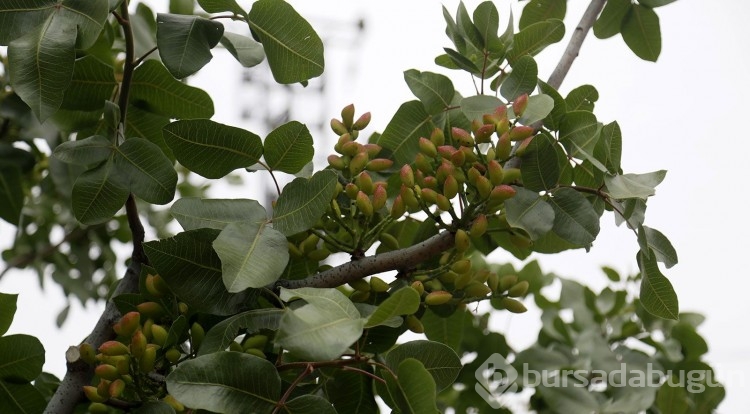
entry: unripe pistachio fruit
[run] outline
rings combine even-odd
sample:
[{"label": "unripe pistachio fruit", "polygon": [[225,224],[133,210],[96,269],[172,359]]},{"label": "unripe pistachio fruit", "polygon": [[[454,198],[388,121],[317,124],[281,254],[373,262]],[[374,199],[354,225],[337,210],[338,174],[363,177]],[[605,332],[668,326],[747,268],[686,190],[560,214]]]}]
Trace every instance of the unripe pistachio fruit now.
[{"label": "unripe pistachio fruit", "polygon": [[523,94],[515,99],[512,105],[514,113],[517,117],[521,117],[525,111],[527,107],[529,98],[528,94]]},{"label": "unripe pistachio fruit", "polygon": [[500,304],[511,313],[515,313],[519,314],[528,311],[524,304],[516,300],[506,297],[505,297],[500,300]]},{"label": "unripe pistachio fruit", "polygon": [[354,105],[353,104],[349,104],[342,109],[341,114],[343,124],[350,130],[353,125],[353,119],[355,111]]},{"label": "unripe pistachio fruit", "polygon": [[441,305],[449,302],[453,297],[451,293],[443,290],[438,290],[440,291],[435,291],[431,292],[426,296],[424,300],[425,304],[433,306]]},{"label": "unripe pistachio fruit", "polygon": [[366,128],[369,124],[371,120],[371,112],[367,112],[363,114],[352,124],[352,129],[356,131],[362,130]]}]

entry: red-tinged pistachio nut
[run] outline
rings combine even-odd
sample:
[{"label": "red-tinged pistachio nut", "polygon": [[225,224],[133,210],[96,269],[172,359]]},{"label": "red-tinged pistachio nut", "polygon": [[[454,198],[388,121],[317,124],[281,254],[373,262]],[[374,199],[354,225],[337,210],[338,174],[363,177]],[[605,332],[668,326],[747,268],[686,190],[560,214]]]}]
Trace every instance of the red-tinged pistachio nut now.
[{"label": "red-tinged pistachio nut", "polygon": [[430,136],[430,141],[437,147],[444,145],[445,141],[445,138],[443,130],[439,128],[434,128]]},{"label": "red-tinged pistachio nut", "polygon": [[422,171],[425,174],[432,174],[434,170],[432,164],[431,159],[426,156],[420,152],[416,154],[414,164],[418,170]]},{"label": "red-tinged pistachio nut", "polygon": [[420,295],[422,295],[424,292],[424,286],[422,282],[420,281],[415,281],[409,286],[412,288]]},{"label": "red-tinged pistachio nut", "polygon": [[400,218],[405,214],[406,210],[406,206],[401,195],[395,197],[392,207],[391,208],[390,213],[391,218],[396,219]]},{"label": "red-tinged pistachio nut", "polygon": [[84,342],[79,345],[79,350],[80,358],[89,365],[93,365],[96,361],[96,353],[92,345],[88,343]]},{"label": "red-tinged pistachio nut", "polygon": [[488,161],[487,167],[489,174],[490,181],[494,185],[498,185],[502,184],[503,174],[503,169],[499,162],[493,158]]},{"label": "red-tinged pistachio nut", "polygon": [[120,377],[121,375],[116,367],[108,364],[99,364],[95,369],[95,374],[101,378],[107,380],[112,381]]},{"label": "red-tinged pistachio nut", "polygon": [[424,326],[420,320],[416,316],[412,315],[407,315],[405,319],[406,327],[411,331],[418,334],[424,333]]},{"label": "red-tinged pistachio nut", "polygon": [[410,165],[406,164],[400,169],[400,175],[401,181],[403,185],[409,188],[413,188],[415,184],[415,180],[413,171]]},{"label": "red-tinged pistachio nut", "polygon": [[177,412],[181,412],[185,410],[185,406],[174,398],[172,395],[168,395],[164,397],[162,401],[166,403],[170,406]]},{"label": "red-tinged pistachio nut", "polygon": [[449,302],[453,297],[451,293],[443,290],[438,290],[440,291],[435,291],[431,292],[426,296],[424,300],[425,304],[433,306],[441,305]]},{"label": "red-tinged pistachio nut", "polygon": [[509,184],[514,182],[520,179],[521,177],[521,170],[518,168],[504,168],[503,175],[503,184]]},{"label": "red-tinged pistachio nut", "polygon": [[467,163],[475,163],[478,159],[475,152],[474,151],[473,147],[465,146],[467,147],[462,147],[458,150],[464,153],[465,159]]},{"label": "red-tinged pistachio nut", "polygon": [[479,214],[475,219],[470,229],[470,235],[473,237],[481,237],[486,231],[488,227],[488,220],[484,214]]},{"label": "red-tinged pistachio nut", "polygon": [[489,124],[487,125],[483,125],[476,130],[474,134],[475,139],[477,143],[490,143],[492,134],[495,132],[495,124]]},{"label": "red-tinged pistachio nut", "polygon": [[354,157],[356,155],[361,152],[367,152],[363,150],[362,145],[354,141],[349,141],[351,142],[347,142],[341,146],[342,154],[350,157]]},{"label": "red-tinged pistachio nut", "polygon": [[476,282],[473,281],[467,285],[464,291],[467,297],[483,297],[490,293],[491,293],[491,289],[487,285]]},{"label": "red-tinged pistachio nut", "polygon": [[126,386],[125,382],[121,379],[115,379],[109,386],[109,392],[110,396],[114,398],[118,398],[122,395],[124,391]]},{"label": "red-tinged pistachio nut", "polygon": [[510,129],[510,123],[506,117],[503,117],[499,122],[495,123],[495,130],[496,134],[500,137],[504,135],[509,133]]},{"label": "red-tinged pistachio nut", "polygon": [[203,327],[198,322],[194,322],[191,326],[190,330],[191,340],[192,347],[195,349],[199,348],[202,342],[205,337],[205,331]]},{"label": "red-tinged pistachio nut", "polygon": [[347,132],[339,136],[337,142],[334,147],[334,150],[339,153],[343,155],[344,154],[343,150],[344,146],[348,144],[353,141],[352,138],[351,134]]},{"label": "red-tinged pistachio nut", "polygon": [[97,403],[102,403],[104,402],[109,398],[99,395],[97,387],[91,386],[83,386],[83,391],[87,399],[91,401]]},{"label": "red-tinged pistachio nut", "polygon": [[449,200],[454,198],[458,194],[459,186],[458,182],[454,176],[450,175],[445,178],[443,185],[443,195]]},{"label": "red-tinged pistachio nut", "polygon": [[156,302],[150,301],[141,303],[136,306],[137,310],[144,316],[151,319],[158,319],[165,315],[166,312],[162,306]]},{"label": "red-tinged pistachio nut", "polygon": [[493,190],[492,184],[490,182],[487,178],[483,176],[479,176],[476,180],[475,186],[481,198],[484,199],[488,198]]},{"label": "red-tinged pistachio nut", "polygon": [[377,158],[369,161],[366,166],[366,170],[371,171],[378,172],[383,171],[389,169],[393,165],[393,161],[388,159],[381,158]]},{"label": "red-tinged pistachio nut", "polygon": [[342,109],[341,114],[343,124],[348,128],[351,129],[351,128],[353,124],[353,119],[355,111],[354,105],[353,104],[349,104]]},{"label": "red-tinged pistachio nut", "polygon": [[451,270],[456,273],[458,274],[462,274],[470,272],[471,268],[471,261],[468,259],[462,259],[457,261],[451,265]]},{"label": "red-tinged pistachio nut", "polygon": [[436,177],[432,176],[428,176],[423,178],[423,187],[425,187],[433,189],[433,190],[438,188],[438,181]]},{"label": "red-tinged pistachio nut", "polygon": [[370,175],[366,172],[362,172],[356,177],[355,181],[358,188],[366,194],[369,195],[373,194],[374,188],[374,184],[372,179]]},{"label": "red-tinged pistachio nut", "polygon": [[500,105],[494,110],[493,115],[500,117],[500,118],[508,116],[507,115],[507,107],[504,105]]},{"label": "red-tinged pistachio nut", "polygon": [[342,157],[332,154],[327,157],[328,164],[333,168],[341,171],[345,169],[347,165],[346,166],[346,161]]},{"label": "red-tinged pistachio nut", "polygon": [[103,398],[109,399],[109,386],[111,382],[111,381],[104,379],[99,378],[101,379],[100,380],[96,387],[98,395]]},{"label": "red-tinged pistachio nut", "polygon": [[485,124],[490,124],[494,125],[495,124],[501,120],[501,116],[498,115],[493,113],[494,114],[484,114],[482,117],[482,122]]},{"label": "red-tinged pistachio nut", "polygon": [[267,358],[261,349],[253,348],[248,348],[243,351],[247,354],[255,356],[264,359]]},{"label": "red-tinged pistachio nut", "polygon": [[515,99],[512,105],[514,113],[516,117],[521,117],[525,111],[527,107],[529,98],[528,94],[523,94]]},{"label": "red-tinged pistachio nut", "polygon": [[486,283],[493,293],[498,291],[499,282],[499,278],[496,272],[490,272]]},{"label": "red-tinged pistachio nut", "polygon": [[436,204],[438,207],[441,210],[446,212],[452,210],[452,206],[450,201],[447,197],[442,194],[437,193],[435,205]]},{"label": "red-tinged pistachio nut", "polygon": [[534,136],[522,140],[516,149],[515,155],[519,157],[522,157],[526,153],[528,148],[530,144],[534,138]]},{"label": "red-tinged pistachio nut", "polygon": [[371,290],[377,293],[382,293],[388,291],[390,287],[388,283],[387,283],[381,279],[375,276],[374,276],[370,278],[370,282]]},{"label": "red-tinged pistachio nut", "polygon": [[490,199],[493,203],[500,203],[515,196],[516,190],[511,186],[502,184],[497,186],[496,186],[491,190]]},{"label": "red-tinged pistachio nut", "polygon": [[177,363],[180,359],[182,354],[179,350],[173,347],[174,348],[171,348],[165,352],[165,358],[172,364],[173,364]]},{"label": "red-tinged pistachio nut", "polygon": [[467,286],[472,280],[472,276],[473,276],[471,272],[465,272],[467,273],[460,274],[456,279],[454,282],[454,286],[456,290],[461,290]]},{"label": "red-tinged pistachio nut", "polygon": [[476,131],[484,124],[478,119],[473,119],[470,124],[470,128],[472,133],[476,133]]},{"label": "red-tinged pistachio nut", "polygon": [[452,127],[451,130],[452,136],[455,142],[456,142],[463,146],[473,146],[473,140],[469,132],[463,129],[456,127]]},{"label": "red-tinged pistachio nut", "polygon": [[112,356],[125,355],[129,353],[129,350],[127,346],[121,342],[113,340],[111,341],[106,341],[100,346],[98,350],[103,354],[108,356]]},{"label": "red-tinged pistachio nut", "polygon": [[437,148],[438,152],[442,158],[446,159],[450,159],[453,154],[458,150],[454,147],[450,145],[443,145],[438,147]]},{"label": "red-tinged pistachio nut", "polygon": [[437,149],[435,145],[429,140],[427,138],[421,137],[419,140],[419,148],[421,152],[429,158],[433,158],[437,157]]},{"label": "red-tinged pistachio nut", "polygon": [[353,200],[356,199],[357,195],[358,194],[360,190],[358,186],[353,183],[349,183],[345,186],[344,191],[347,196],[348,197]]},{"label": "red-tinged pistachio nut", "polygon": [[153,347],[147,347],[144,352],[142,356],[138,359],[139,369],[141,373],[147,373],[153,371],[155,365],[156,357],[156,353],[157,349]]},{"label": "red-tinged pistachio nut", "polygon": [[333,118],[332,118],[330,122],[330,126],[333,132],[339,135],[347,134],[348,130],[346,126],[340,120]]},{"label": "red-tinged pistachio nut", "polygon": [[460,167],[464,165],[466,161],[466,153],[463,151],[456,151],[451,155],[450,159],[452,164],[457,167]]},{"label": "red-tinged pistachio nut", "polygon": [[365,129],[369,124],[371,120],[371,112],[367,112],[363,114],[352,124],[352,129],[357,131]]},{"label": "red-tinged pistachio nut", "polygon": [[370,199],[364,192],[360,191],[357,195],[356,201],[356,205],[362,214],[367,217],[371,217],[374,213],[373,206]]},{"label": "red-tinged pistachio nut", "polygon": [[373,192],[372,206],[374,211],[378,211],[384,207],[387,201],[387,194],[386,189],[382,185],[378,185]]},{"label": "red-tinged pistachio nut", "polygon": [[365,292],[366,291],[355,290],[349,297],[349,299],[353,302],[359,302],[359,303],[367,301],[370,297],[370,293],[369,291]]},{"label": "red-tinged pistachio nut", "polygon": [[398,240],[394,236],[389,233],[384,232],[380,234],[379,239],[382,244],[387,248],[391,250],[397,250],[400,248]]},{"label": "red-tinged pistachio nut", "polygon": [[130,350],[131,354],[136,358],[141,358],[148,342],[147,338],[141,330],[137,330],[131,337]]},{"label": "red-tinged pistachio nut", "polygon": [[433,190],[429,188],[425,188],[421,190],[421,197],[426,203],[430,204],[434,204],[436,203],[437,193]]},{"label": "red-tinged pistachio nut", "polygon": [[369,163],[369,158],[366,152],[362,151],[353,156],[353,157],[349,164],[349,170],[352,175],[358,174],[365,169],[366,165]]},{"label": "red-tinged pistachio nut", "polygon": [[162,346],[166,343],[168,336],[168,332],[165,328],[155,323],[152,327],[152,338],[151,342],[157,345]]},{"label": "red-tinged pistachio nut", "polygon": [[120,326],[120,332],[116,332],[123,337],[128,337],[140,327],[141,316],[140,312],[132,311],[127,313],[122,316],[119,322]]},{"label": "red-tinged pistachio nut", "polygon": [[500,299],[500,305],[510,312],[518,314],[523,313],[527,311],[527,309],[524,304],[516,300],[507,297],[503,297],[505,298]]},{"label": "red-tinged pistachio nut", "polygon": [[529,281],[523,280],[512,286],[508,291],[508,297],[520,297],[524,296],[528,292],[529,286]]},{"label": "red-tinged pistachio nut", "polygon": [[469,183],[476,186],[477,181],[481,175],[481,174],[478,169],[473,166],[468,170],[467,174],[468,180]]},{"label": "red-tinged pistachio nut", "polygon": [[510,155],[512,149],[512,145],[509,134],[510,133],[506,132],[499,137],[498,142],[496,146],[496,159],[503,160],[507,159]]},{"label": "red-tinged pistachio nut", "polygon": [[460,252],[464,252],[468,250],[471,245],[471,241],[468,234],[462,228],[456,231],[454,238],[455,249]]},{"label": "red-tinged pistachio nut", "polygon": [[456,170],[454,165],[450,162],[446,160],[443,160],[437,170],[435,175],[439,183],[443,183],[448,176],[454,175]]},{"label": "red-tinged pistachio nut", "polygon": [[376,158],[382,149],[382,147],[376,144],[372,143],[368,143],[363,145],[364,148],[370,158],[372,159]]},{"label": "red-tinged pistachio nut", "polygon": [[534,133],[534,128],[530,126],[515,125],[509,132],[509,137],[511,141],[519,141],[529,137]]},{"label": "red-tinged pistachio nut", "polygon": [[499,280],[499,284],[498,289],[502,292],[507,290],[518,283],[518,276],[516,275],[503,275]]}]

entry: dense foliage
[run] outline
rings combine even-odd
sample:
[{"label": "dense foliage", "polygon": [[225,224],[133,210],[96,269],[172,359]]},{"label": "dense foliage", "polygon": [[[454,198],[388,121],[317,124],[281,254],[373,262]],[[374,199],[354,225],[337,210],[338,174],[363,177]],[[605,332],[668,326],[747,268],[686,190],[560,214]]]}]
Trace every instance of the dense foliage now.
[{"label": "dense foliage", "polygon": [[[0,73],[0,218],[18,227],[14,246],[3,253],[7,268],[34,266],[41,276],[49,271],[67,294],[80,300],[109,298],[107,308],[90,336],[67,352],[69,370],[63,381],[41,372],[45,352],[38,339],[24,335],[0,336],[0,405],[6,413],[67,412],[377,413],[376,395],[396,413],[454,411],[503,412],[500,400],[525,388],[531,390],[530,407],[541,413],[603,412],[710,413],[723,398],[723,389],[708,376],[683,380],[689,372],[713,372],[701,359],[708,349],[696,329],[702,319],[698,314],[680,314],[676,295],[659,266],[675,266],[678,256],[663,233],[644,225],[646,204],[667,172],[624,173],[621,164],[622,134],[616,121],[602,123],[593,112],[599,94],[592,85],[580,85],[563,97],[557,90],[591,26],[600,39],[619,34],[638,57],[655,62],[662,46],[656,9],[674,0],[593,0],[549,81],[541,81],[534,56],[564,37],[565,1],[533,0],[524,7],[517,31],[511,16],[504,28],[496,6],[487,0],[470,13],[462,3],[454,14],[443,9],[450,46],[434,60],[438,66],[471,74],[477,89],[464,97],[444,74],[410,69],[403,76],[415,99],[400,105],[382,133],[367,130],[371,116],[348,105],[329,124],[338,139],[323,170],[311,171],[314,137],[305,125],[291,120],[264,136],[215,121],[211,95],[182,81],[203,68],[212,59],[212,48],[225,47],[244,68],[267,62],[277,83],[305,85],[324,70],[324,44],[311,25],[283,0],[257,0],[248,11],[231,0],[171,0],[169,13],[154,14],[146,5],[119,0],[84,2],[73,0],[0,1],[0,43],[8,48]],[[633,234],[640,274],[625,278],[606,268],[612,286],[597,293],[580,284],[543,273],[533,261],[521,269],[485,262],[484,255],[501,248],[523,260],[531,254],[590,248],[599,233],[600,219],[611,214]],[[270,207],[250,199],[209,199],[188,180],[191,174],[217,180],[240,169],[265,170],[279,194]],[[498,311],[524,313],[527,296],[543,311],[538,343],[525,350],[511,350],[501,333],[489,330],[489,313],[472,311],[485,302]],[[656,383],[615,386],[603,379],[618,372],[628,377],[647,370],[656,373]],[[117,280],[115,242],[133,242],[126,276]],[[15,311],[15,295],[0,295],[0,334],[5,334]],[[528,369],[571,380],[564,385],[533,382]],[[251,35],[225,32],[222,19],[246,22]],[[427,340],[398,341],[406,331],[425,334]],[[144,241],[144,217],[160,239]],[[169,235],[166,225],[174,218],[184,231]],[[297,177],[281,188],[275,178],[283,173]],[[329,261],[334,252],[348,256],[345,264]],[[561,285],[559,300],[549,296],[550,285]]]}]

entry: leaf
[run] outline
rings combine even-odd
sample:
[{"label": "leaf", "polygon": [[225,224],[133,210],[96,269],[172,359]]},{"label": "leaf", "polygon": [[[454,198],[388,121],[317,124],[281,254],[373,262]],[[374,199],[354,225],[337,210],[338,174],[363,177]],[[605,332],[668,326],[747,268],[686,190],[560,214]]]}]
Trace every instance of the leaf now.
[{"label": "leaf", "polygon": [[129,191],[143,200],[153,204],[167,204],[174,198],[177,180],[177,174],[171,162],[156,145],[143,138],[129,138],[116,149],[114,159],[117,174],[122,178],[127,180],[129,185]]},{"label": "leaf", "polygon": [[281,392],[281,380],[275,367],[270,361],[239,352],[217,352],[183,362],[168,375],[166,380],[167,390],[175,399],[192,408],[224,413],[269,413],[273,411]]},{"label": "leaf", "polygon": [[655,194],[655,187],[662,182],[666,175],[667,170],[660,170],[651,173],[639,174],[605,175],[604,180],[607,188],[607,192],[612,198],[617,199],[639,198],[644,200]]},{"label": "leaf", "polygon": [[580,110],[593,112],[594,104],[599,98],[598,91],[592,85],[582,85],[569,92],[568,96],[565,98],[568,111],[575,111]]},{"label": "leaf", "polygon": [[674,2],[675,0],[640,0],[639,3],[640,4],[647,7],[651,8],[655,8],[664,6]]},{"label": "leaf", "polygon": [[654,62],[658,59],[661,49],[661,36],[659,19],[656,13],[650,8],[636,4],[632,4],[629,12],[623,21],[621,31],[623,39],[629,48],[639,57],[645,60]]},{"label": "leaf", "polygon": [[81,174],[75,181],[72,192],[72,209],[77,219],[82,223],[88,225],[101,223],[110,219],[123,206],[129,195],[128,189],[119,181],[122,177],[118,178],[112,157],[96,167]]},{"label": "leaf", "polygon": [[263,144],[264,157],[268,166],[273,170],[293,174],[298,172],[307,164],[311,162],[314,154],[313,139],[307,126],[296,121],[291,121],[274,129],[266,138]]},{"label": "leaf", "polygon": [[536,192],[520,187],[514,187],[516,190],[516,195],[510,199],[505,201],[506,212],[508,223],[513,227],[523,229],[528,233],[532,240],[535,240],[551,230],[553,226],[555,217],[554,209],[541,197]]},{"label": "leaf", "polygon": [[417,340],[402,344],[394,348],[385,355],[385,362],[391,369],[396,370],[403,361],[412,358],[417,359],[432,377],[436,385],[437,390],[441,391],[454,383],[462,367],[461,361],[456,353],[448,346],[442,343],[423,340]]},{"label": "leaf", "polygon": [[49,25],[51,21],[56,25],[64,26],[72,30],[74,39],[77,33],[76,49],[87,49],[94,44],[103,28],[109,13],[108,2],[100,1],[93,2],[74,0],[24,0],[23,2],[5,1],[0,4],[0,45],[7,45],[22,34],[26,34],[32,31],[45,30],[40,26]]},{"label": "leaf", "polygon": [[212,327],[206,334],[198,350],[198,356],[205,355],[225,350],[229,345],[242,331],[251,334],[258,333],[261,329],[274,330],[278,329],[281,317],[284,311],[280,309],[258,309],[245,312],[225,319]]},{"label": "leaf", "polygon": [[510,101],[524,94],[529,94],[533,92],[537,85],[537,77],[538,73],[537,64],[531,56],[524,55],[514,61],[511,65],[513,69],[508,77],[503,82],[500,89],[501,95]]},{"label": "leaf", "polygon": [[576,383],[571,382],[566,382],[566,386],[547,387],[545,386],[536,388],[544,400],[549,402],[550,406],[555,408],[551,411],[558,414],[573,413],[582,413],[601,412],[599,403],[592,392]]},{"label": "leaf", "polygon": [[322,414],[336,414],[337,412],[333,407],[329,401],[322,397],[317,395],[301,395],[287,402],[284,406],[284,412],[291,414],[309,414],[313,413]]},{"label": "leaf", "polygon": [[12,294],[0,293],[0,337],[6,333],[12,322],[17,309],[17,302],[18,294]]},{"label": "leaf", "polygon": [[454,351],[458,352],[462,341],[464,325],[468,322],[467,316],[467,312],[457,311],[447,317],[440,316],[436,314],[428,308],[425,312],[421,319],[424,326],[426,338],[432,341],[442,343],[451,347]]},{"label": "leaf", "polygon": [[690,401],[686,389],[679,385],[680,381],[676,376],[672,376],[663,383],[659,389],[656,396],[655,406],[661,411],[659,412],[674,414],[687,414],[691,412]]},{"label": "leaf", "polygon": [[407,358],[400,363],[397,370],[398,380],[398,386],[401,390],[402,394],[406,401],[404,405],[399,405],[400,412],[417,414],[438,413],[436,402],[436,392],[435,383],[419,360],[412,358]]},{"label": "leaf", "polygon": [[361,336],[365,320],[361,318],[357,309],[349,299],[336,289],[324,289],[304,288],[291,290],[282,288],[280,294],[281,300],[288,301],[294,297],[302,298],[307,303],[294,309],[287,307],[281,321],[279,329],[276,335],[276,343],[290,351],[296,357],[311,361],[325,361],[334,359],[340,356]]},{"label": "leaf", "polygon": [[243,199],[204,199],[196,197],[186,197],[177,200],[170,209],[170,213],[186,231],[202,228],[222,230],[231,223],[244,221],[254,223],[266,222],[267,218],[265,209],[255,200]]},{"label": "leaf", "polygon": [[484,42],[486,48],[494,51],[500,42],[498,37],[499,21],[499,14],[496,7],[492,1],[484,1],[476,7],[473,13],[474,24],[479,32]]},{"label": "leaf", "polygon": [[377,143],[384,148],[391,151],[394,163],[394,167],[398,168],[406,164],[413,162],[414,158],[419,151],[418,142],[420,137],[428,137],[432,130],[430,122],[430,117],[425,110],[423,104],[419,101],[410,101],[401,105],[393,117],[384,130]]},{"label": "leaf", "polygon": [[236,169],[250,166],[258,162],[263,152],[263,146],[259,136],[243,129],[222,124],[206,119],[192,119],[172,122],[163,129],[163,135],[167,144],[172,150],[177,160],[192,171],[207,178],[221,178]]},{"label": "leaf", "polygon": [[107,100],[111,98],[117,85],[112,67],[93,56],[89,55],[75,61],[72,77],[68,86],[65,91],[61,107],[66,109],[91,111],[102,108]]},{"label": "leaf", "polygon": [[237,293],[249,288],[261,288],[276,281],[284,270],[289,259],[286,237],[278,231],[272,228],[265,223],[249,222],[235,222],[227,225],[221,232],[213,244],[214,249],[222,261],[222,277],[227,290],[231,293]]},{"label": "leaf", "polygon": [[109,140],[102,136],[96,135],[90,137],[73,141],[63,142],[55,148],[53,155],[63,162],[81,165],[93,165],[101,162],[112,156],[115,148]]},{"label": "leaf", "polygon": [[295,11],[293,7],[282,0],[260,0],[254,2],[248,16],[248,25],[252,31],[263,45],[273,77],[278,83],[287,84],[302,82],[321,75],[324,67],[323,43],[315,31],[307,21]]},{"label": "leaf", "polygon": [[524,7],[519,24],[519,29],[522,30],[532,24],[545,21],[549,19],[553,19],[564,20],[566,13],[566,8],[567,4],[565,1],[553,0],[532,0]]},{"label": "leaf", "polygon": [[565,27],[562,21],[555,19],[552,19],[532,24],[515,34],[513,38],[513,47],[509,53],[508,60],[512,63],[522,56],[527,54],[534,56],[551,44],[559,42],[563,37],[565,33]]},{"label": "leaf", "polygon": [[630,0],[608,0],[602,12],[596,21],[593,26],[593,31],[595,36],[600,39],[606,39],[620,33],[621,28],[624,20],[630,10],[631,2]]},{"label": "leaf", "polygon": [[679,308],[677,296],[670,282],[660,271],[655,257],[647,258],[642,252],[638,252],[637,259],[642,277],[640,292],[640,299],[644,309],[653,315],[665,319],[678,320]]},{"label": "leaf", "polygon": [[556,234],[566,241],[579,246],[589,246],[596,238],[600,229],[599,220],[599,216],[584,195],[571,188],[560,188],[553,193],[553,197],[549,199],[549,203],[555,211],[555,218],[553,230]]},{"label": "leaf", "polygon": [[478,120],[482,121],[482,115],[493,113],[499,106],[503,106],[504,104],[500,99],[494,96],[484,95],[475,95],[477,96],[472,96],[462,99],[460,104],[461,110],[469,121]]},{"label": "leaf", "polygon": [[[450,60],[456,67],[464,70],[474,75],[478,75],[482,73],[474,62],[455,50],[448,48],[443,48]],[[436,63],[438,63],[437,60],[436,58]]]},{"label": "leaf", "polygon": [[309,179],[297,178],[284,187],[274,209],[272,222],[275,229],[287,236],[306,230],[312,227],[323,214],[334,195],[337,180],[336,173],[330,170],[323,170],[316,173]]},{"label": "leaf", "polygon": [[28,382],[33,380],[42,372],[42,368],[45,361],[45,354],[44,347],[38,339],[30,335],[18,334],[0,337],[0,380],[19,382],[17,381]]},{"label": "leaf", "polygon": [[[571,155],[578,158],[588,159],[593,158],[594,151],[597,141],[599,128],[596,117],[593,113],[586,111],[568,111],[561,121],[559,128],[559,140],[566,148]],[[591,155],[590,158],[586,155]]]},{"label": "leaf", "polygon": [[174,77],[180,79],[195,73],[208,63],[213,57],[210,51],[221,39],[225,28],[220,22],[197,16],[157,13],[157,29],[156,34],[158,50],[164,65]]},{"label": "leaf", "polygon": [[166,156],[173,162],[175,159],[173,152],[165,142],[162,131],[164,127],[170,123],[170,119],[166,116],[155,114],[139,108],[133,105],[129,105],[128,114],[128,121],[125,126],[125,136],[130,137],[137,137],[144,138],[157,145]]},{"label": "leaf", "polygon": [[658,230],[644,226],[642,226],[647,242],[647,247],[653,251],[656,257],[657,261],[664,263],[667,268],[670,268],[679,262],[676,251],[666,236]]},{"label": "leaf", "polygon": [[555,104],[554,99],[547,95],[541,94],[539,95],[534,95],[529,97],[527,107],[519,120],[520,123],[524,125],[531,125],[546,118],[553,111]]},{"label": "leaf", "polygon": [[533,191],[545,191],[557,186],[560,175],[560,169],[558,163],[556,147],[558,145],[551,136],[545,133],[541,133],[533,138],[528,146],[526,151],[521,158],[521,171],[524,187]]},{"label": "leaf", "polygon": [[247,16],[247,14],[242,7],[238,5],[235,0],[198,0],[198,4],[208,13],[213,13],[230,12],[235,13],[242,16]]},{"label": "leaf", "polygon": [[23,190],[21,172],[20,168],[14,165],[0,165],[0,218],[14,225],[18,225],[20,219],[25,196]]},{"label": "leaf", "polygon": [[427,113],[433,115],[443,112],[448,108],[455,93],[454,86],[448,77],[440,74],[429,72],[421,72],[411,69],[404,72],[404,77],[407,84],[412,92],[422,103]]},{"label": "leaf", "polygon": [[398,290],[389,296],[388,298],[378,305],[377,309],[368,318],[365,328],[373,327],[382,324],[394,316],[407,315],[413,314],[418,310],[420,303],[420,295],[414,289],[407,287]]},{"label": "leaf", "polygon": [[214,251],[211,244],[216,236],[216,230],[199,229],[180,233],[171,238],[147,242],[143,244],[145,252],[150,262],[160,275],[167,283],[171,291],[176,295],[194,311],[220,315],[229,315],[244,310],[251,293],[247,292],[232,294],[227,291],[222,281],[221,268],[221,261]]},{"label": "leaf", "polygon": [[154,113],[177,119],[194,118],[210,118],[214,113],[213,103],[209,95],[203,90],[189,86],[173,78],[166,68],[158,60],[147,60],[134,70],[130,99],[133,104]]},{"label": "leaf", "polygon": [[543,81],[539,80],[538,82],[541,93],[550,96],[554,102],[554,106],[551,112],[544,120],[544,124],[548,129],[555,130],[559,129],[560,120],[564,117],[567,112],[567,109],[565,101],[558,91]]},{"label": "leaf", "polygon": [[615,120],[611,123],[603,126],[600,136],[594,151],[594,156],[606,166],[608,172],[612,174],[616,174],[621,172],[622,136],[619,125]]},{"label": "leaf", "polygon": [[344,414],[348,413],[355,414],[377,414],[380,412],[374,397],[372,379],[357,372],[341,370],[336,370],[331,378],[325,382],[325,387],[326,395],[339,414]]},{"label": "leaf", "polygon": [[0,407],[3,407],[3,412],[10,414],[33,414],[42,413],[45,409],[47,402],[41,392],[32,385],[28,383],[18,383],[8,382],[0,380]]},{"label": "leaf", "polygon": [[248,68],[256,66],[265,59],[265,53],[262,44],[248,37],[229,32],[225,32],[220,42],[235,58],[242,66]]}]

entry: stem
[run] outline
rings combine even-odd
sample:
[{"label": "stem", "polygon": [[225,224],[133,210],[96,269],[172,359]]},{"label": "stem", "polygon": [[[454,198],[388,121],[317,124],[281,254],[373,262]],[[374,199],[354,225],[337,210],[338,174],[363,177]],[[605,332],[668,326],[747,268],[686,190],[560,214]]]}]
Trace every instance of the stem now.
[{"label": "stem", "polygon": [[279,185],[271,168],[266,164],[261,161],[258,161],[258,165],[259,164],[265,168],[269,173],[274,183],[277,190],[277,194],[280,196],[281,195],[281,191]]},{"label": "stem", "polygon": [[125,51],[126,55],[124,64],[122,81],[120,87],[120,94],[118,104],[120,108],[120,121],[124,132],[127,113],[127,109],[132,78],[135,67],[134,60],[135,51],[134,50],[134,38],[131,24],[129,18],[128,1],[124,0],[120,7],[120,15],[118,15],[118,21],[122,27],[125,41]]},{"label": "stem", "polygon": [[133,66],[136,67],[140,65],[149,55],[158,50],[158,46],[154,46],[154,47],[145,53],[140,57],[134,61]]}]

